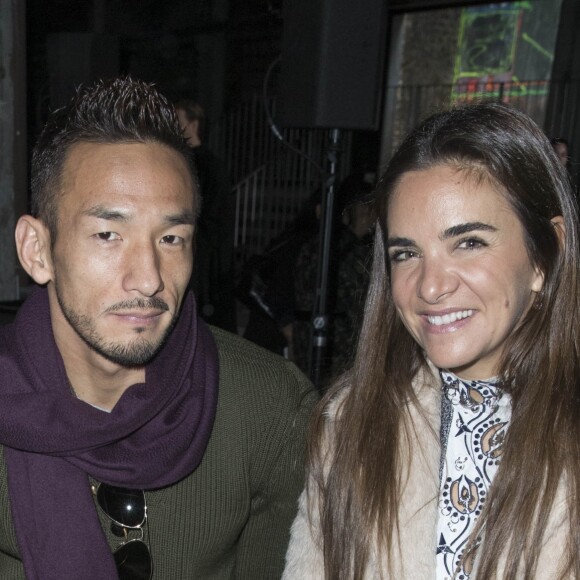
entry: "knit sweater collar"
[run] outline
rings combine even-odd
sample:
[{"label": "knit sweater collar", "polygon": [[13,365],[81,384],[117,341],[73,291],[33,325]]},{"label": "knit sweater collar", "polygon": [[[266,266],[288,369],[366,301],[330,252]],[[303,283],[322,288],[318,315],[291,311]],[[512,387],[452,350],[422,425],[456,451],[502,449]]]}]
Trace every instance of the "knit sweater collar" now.
[{"label": "knit sweater collar", "polygon": [[63,362],[53,337],[46,289],[37,289],[21,308],[14,324],[0,329],[0,442],[6,447],[9,493],[18,542],[28,579],[45,580],[79,577],[97,580],[115,577],[114,563],[97,518],[87,476],[118,486],[150,489],[170,485],[191,473],[201,460],[211,433],[217,402],[218,368],[216,347],[209,330],[196,316],[193,295],[186,298],[179,320],[164,347],[147,367],[145,382],[131,386],[123,395],[111,413],[107,414],[71,396]]}]

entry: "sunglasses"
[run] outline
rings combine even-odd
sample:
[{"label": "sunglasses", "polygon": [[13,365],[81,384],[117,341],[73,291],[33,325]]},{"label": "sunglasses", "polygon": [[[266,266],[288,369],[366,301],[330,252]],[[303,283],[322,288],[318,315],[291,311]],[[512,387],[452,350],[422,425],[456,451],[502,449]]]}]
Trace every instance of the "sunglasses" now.
[{"label": "sunglasses", "polygon": [[[113,554],[118,574],[120,580],[150,580],[152,573],[152,561],[149,549],[144,540],[144,531],[143,527],[147,519],[147,509],[144,491],[118,487],[101,483],[96,490],[97,503],[105,515],[112,521],[111,530],[115,536],[124,538],[124,542]],[[140,538],[128,540],[128,534],[130,530],[138,530],[142,533]]]}]

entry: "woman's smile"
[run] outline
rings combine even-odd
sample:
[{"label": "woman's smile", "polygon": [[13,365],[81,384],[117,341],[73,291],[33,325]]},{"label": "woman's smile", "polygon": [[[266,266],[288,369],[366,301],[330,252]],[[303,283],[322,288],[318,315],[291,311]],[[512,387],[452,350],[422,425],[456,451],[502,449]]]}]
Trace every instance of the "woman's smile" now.
[{"label": "woman's smile", "polygon": [[466,321],[474,315],[475,311],[471,309],[465,310],[455,310],[439,314],[426,314],[423,316],[427,319],[428,325],[443,329],[447,332],[452,332],[462,326],[455,324],[460,321]]},{"label": "woman's smile", "polygon": [[479,179],[446,165],[439,165],[425,170],[409,172],[402,177],[389,203],[387,225],[393,299],[400,317],[408,330],[436,366],[453,370],[465,378],[485,379],[496,374],[505,343],[521,322],[542,286],[543,277],[530,261],[519,220],[502,193],[488,179]]}]

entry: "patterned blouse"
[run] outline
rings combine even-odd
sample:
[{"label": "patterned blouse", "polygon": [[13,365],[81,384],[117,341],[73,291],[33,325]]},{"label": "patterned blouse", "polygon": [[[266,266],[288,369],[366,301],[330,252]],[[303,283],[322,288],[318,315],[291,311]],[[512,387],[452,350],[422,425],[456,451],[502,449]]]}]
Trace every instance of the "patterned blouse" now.
[{"label": "patterned blouse", "polygon": [[482,380],[464,380],[447,371],[440,371],[443,384],[443,391],[441,415],[441,445],[440,486],[437,522],[437,559],[436,580],[468,580],[473,567],[473,557],[462,561],[462,557],[472,531],[484,505],[502,454],[502,446],[511,416],[511,397],[497,386],[497,379]]}]

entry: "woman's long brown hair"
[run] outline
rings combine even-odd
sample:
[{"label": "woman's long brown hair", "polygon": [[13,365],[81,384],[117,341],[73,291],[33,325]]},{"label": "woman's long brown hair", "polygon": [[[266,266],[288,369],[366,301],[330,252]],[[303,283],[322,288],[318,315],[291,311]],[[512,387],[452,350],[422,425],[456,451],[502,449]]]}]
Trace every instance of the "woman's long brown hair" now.
[{"label": "woman's long brown hair", "polygon": [[[559,164],[548,139],[529,117],[501,103],[478,103],[439,113],[424,122],[408,136],[391,160],[377,188],[378,223],[371,280],[356,357],[352,368],[327,393],[314,417],[310,451],[310,473],[317,486],[310,490],[319,496],[326,580],[361,580],[370,557],[369,546],[377,545],[388,566],[389,556],[398,548],[398,511],[406,469],[400,452],[408,440],[408,408],[417,401],[410,382],[425,362],[420,349],[399,320],[392,301],[385,247],[389,198],[405,173],[445,163],[460,169],[477,170],[501,189],[523,226],[529,258],[544,273],[544,286],[531,309],[507,342],[499,372],[504,388],[511,393],[513,409],[502,460],[474,534],[483,537],[483,544],[477,551],[478,580],[496,578],[498,561],[504,561],[502,578],[533,577],[556,490],[565,481],[569,513],[563,577],[580,577],[580,444],[579,269],[578,220],[573,194],[567,174]],[[336,433],[331,442],[325,440],[327,403],[344,390],[345,396],[335,422]],[[551,218],[562,215],[565,235],[560,239]],[[435,551],[436,538],[425,538],[427,550],[430,541]],[[329,445],[333,453],[325,455]]]}]

